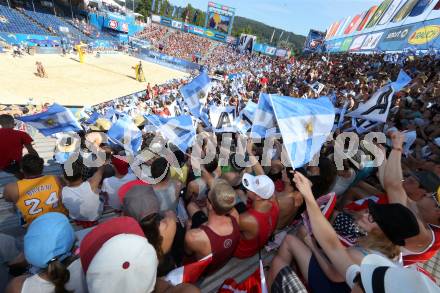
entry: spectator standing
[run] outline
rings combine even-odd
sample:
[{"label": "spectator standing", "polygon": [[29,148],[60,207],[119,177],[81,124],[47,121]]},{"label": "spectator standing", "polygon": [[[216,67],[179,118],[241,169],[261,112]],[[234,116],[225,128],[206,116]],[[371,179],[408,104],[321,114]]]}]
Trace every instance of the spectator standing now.
[{"label": "spectator standing", "polygon": [[85,170],[85,166],[84,166],[81,158],[72,163],[72,168],[71,173],[66,170],[67,166],[63,167],[64,177],[68,184],[63,188],[62,193],[63,202],[69,213],[69,217],[75,220],[77,224],[86,228],[94,225],[99,217],[100,217],[103,210],[103,203],[100,199],[99,194],[99,188],[106,165],[99,167],[95,173],[87,180],[83,180],[83,170]]}]

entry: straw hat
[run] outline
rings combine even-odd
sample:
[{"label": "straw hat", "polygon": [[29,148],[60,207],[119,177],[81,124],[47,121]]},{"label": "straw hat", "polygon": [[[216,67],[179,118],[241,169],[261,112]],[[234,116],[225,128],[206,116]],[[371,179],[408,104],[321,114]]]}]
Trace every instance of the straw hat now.
[{"label": "straw hat", "polygon": [[96,131],[108,131],[111,127],[112,123],[110,121],[103,118],[98,118],[95,123],[94,125],[90,126],[90,129]]}]

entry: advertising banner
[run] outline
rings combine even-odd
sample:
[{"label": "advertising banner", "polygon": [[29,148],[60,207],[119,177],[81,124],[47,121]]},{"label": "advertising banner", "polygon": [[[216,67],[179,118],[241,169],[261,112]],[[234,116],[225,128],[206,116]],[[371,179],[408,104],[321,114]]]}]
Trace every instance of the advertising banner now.
[{"label": "advertising banner", "polygon": [[363,50],[372,50],[376,48],[379,43],[380,40],[384,33],[385,32],[379,32],[377,33],[373,33],[367,36],[361,48]]},{"label": "advertising banner", "polygon": [[103,26],[110,29],[123,32],[128,32],[128,24],[127,20],[123,16],[116,14],[111,13],[107,13],[105,17],[104,18],[104,22]]},{"label": "advertising banner", "polygon": [[18,44],[23,42],[30,46],[35,46],[37,45],[50,47],[59,46],[61,41],[59,37],[28,34],[16,34],[6,33],[0,32],[0,40],[5,42],[9,44]]},{"label": "advertising banner", "polygon": [[349,50],[352,51],[359,51],[361,48],[364,41],[367,36],[368,35],[362,35],[355,37],[355,38]]},{"label": "advertising banner", "polygon": [[405,26],[392,29],[386,31],[382,40],[382,43],[395,42],[399,42],[406,39],[408,36],[412,31],[413,25],[407,25],[409,26]]},{"label": "advertising banner", "polygon": [[348,38],[344,39],[341,45],[340,50],[341,52],[345,52],[348,51],[352,43],[353,39],[352,37],[346,37]]}]

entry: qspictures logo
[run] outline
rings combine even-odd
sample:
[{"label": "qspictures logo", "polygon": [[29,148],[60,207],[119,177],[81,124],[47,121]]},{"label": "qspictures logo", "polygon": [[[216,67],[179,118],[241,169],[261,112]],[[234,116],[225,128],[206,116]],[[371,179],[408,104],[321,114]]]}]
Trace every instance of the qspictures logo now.
[{"label": "qspictures logo", "polygon": [[421,45],[429,42],[432,41],[437,38],[440,34],[440,25],[428,25],[430,26],[425,26],[420,28],[413,33],[412,33],[408,39],[408,43],[414,45]]}]

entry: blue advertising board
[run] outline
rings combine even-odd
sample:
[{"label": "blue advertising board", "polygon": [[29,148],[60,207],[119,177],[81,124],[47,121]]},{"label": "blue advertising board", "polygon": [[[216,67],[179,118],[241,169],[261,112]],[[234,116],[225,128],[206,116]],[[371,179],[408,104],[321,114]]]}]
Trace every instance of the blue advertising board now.
[{"label": "blue advertising board", "polygon": [[0,40],[10,44],[17,44],[24,43],[30,46],[35,46],[52,47],[60,45],[60,37],[29,34],[15,34],[3,32],[0,32]]},{"label": "blue advertising board", "polygon": [[134,54],[137,58],[152,62],[158,64],[173,68],[178,70],[191,71],[200,69],[200,65],[178,58],[167,55],[154,51],[146,49],[141,49],[138,53]]},{"label": "blue advertising board", "polygon": [[107,14],[104,18],[103,26],[114,30],[127,33],[129,29],[129,21],[125,18],[127,17],[117,14],[111,13],[107,13]]},{"label": "blue advertising board", "polygon": [[206,37],[214,40],[223,42],[227,42],[227,39],[228,35],[214,30],[208,29],[202,27],[184,23],[180,21],[173,20],[173,19],[161,16],[161,18],[160,23],[163,25],[187,32]]}]

